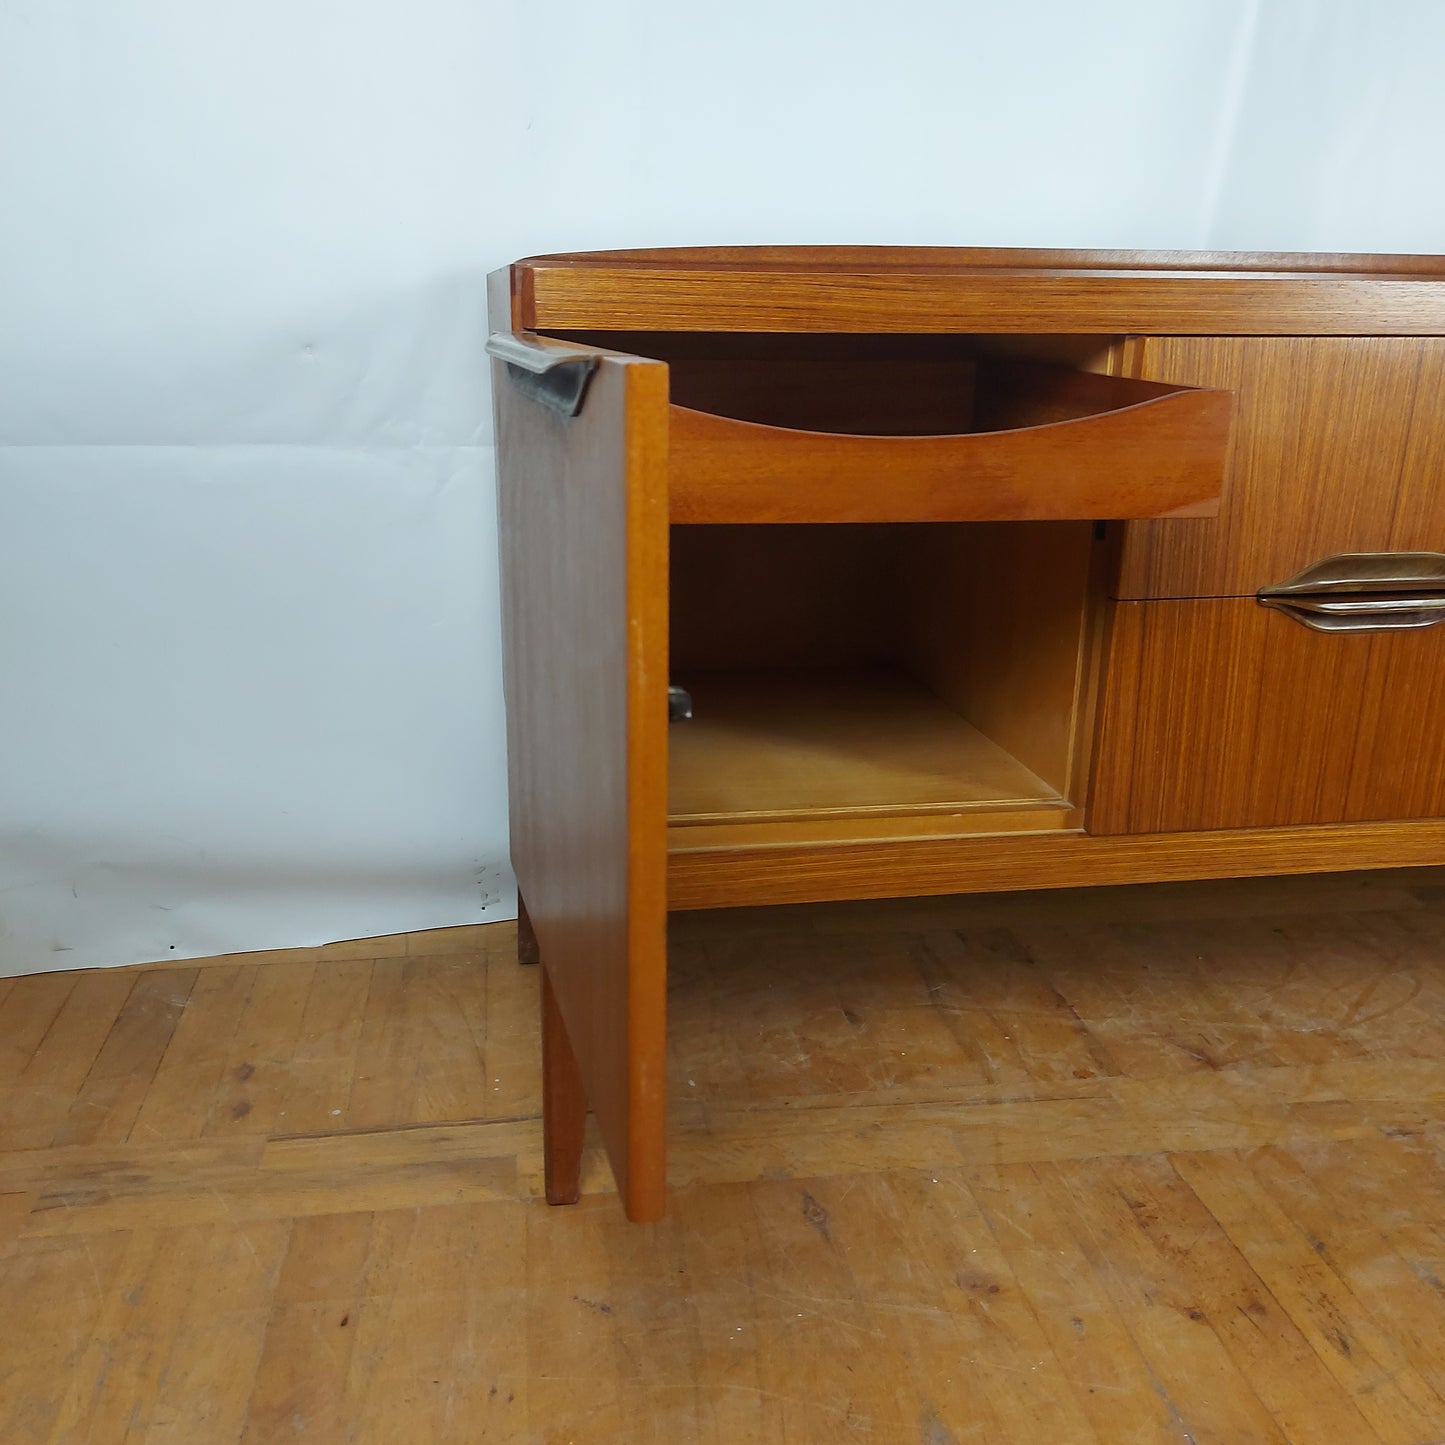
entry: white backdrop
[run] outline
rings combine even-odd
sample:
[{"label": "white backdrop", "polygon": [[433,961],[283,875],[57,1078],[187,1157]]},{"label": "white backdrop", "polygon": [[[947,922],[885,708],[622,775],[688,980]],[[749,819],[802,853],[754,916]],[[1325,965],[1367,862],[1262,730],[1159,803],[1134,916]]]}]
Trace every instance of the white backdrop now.
[{"label": "white backdrop", "polygon": [[1445,6],[1426,0],[1023,0],[1011,7],[960,0],[774,0],[708,8],[667,1],[252,0],[2,0],[0,46],[0,974],[279,946],[510,916],[489,411],[482,354],[485,271],[528,252],[632,245],[833,242],[1445,251],[1438,155],[1445,119]]}]

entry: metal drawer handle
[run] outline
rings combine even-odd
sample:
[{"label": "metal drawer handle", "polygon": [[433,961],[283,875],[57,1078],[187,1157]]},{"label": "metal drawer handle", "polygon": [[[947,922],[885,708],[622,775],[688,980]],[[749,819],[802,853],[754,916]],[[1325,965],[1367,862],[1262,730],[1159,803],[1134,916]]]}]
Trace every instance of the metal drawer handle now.
[{"label": "metal drawer handle", "polygon": [[590,380],[600,360],[595,353],[526,334],[492,333],[484,344],[487,353],[505,363],[510,380],[524,394],[568,418],[580,414]]},{"label": "metal drawer handle", "polygon": [[1409,630],[1445,623],[1445,554],[1428,552],[1388,553],[1345,554],[1324,559],[1283,582],[1259,590],[1257,597],[1260,604],[1280,611],[1313,630],[1328,632]]}]

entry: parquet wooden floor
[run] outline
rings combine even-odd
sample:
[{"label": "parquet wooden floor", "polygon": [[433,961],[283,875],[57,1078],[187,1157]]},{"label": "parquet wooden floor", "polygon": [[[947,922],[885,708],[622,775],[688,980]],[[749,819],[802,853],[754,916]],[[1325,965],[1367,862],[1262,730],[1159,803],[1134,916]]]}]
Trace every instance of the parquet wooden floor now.
[{"label": "parquet wooden floor", "polygon": [[671,1213],[659,1226],[626,1225],[594,1149],[579,1207],[540,1204],[536,970],[517,967],[508,924],[189,964],[0,979],[0,1443],[535,1442],[576,1445],[795,1442],[1275,1445],[1439,1445],[1445,1429],[1445,869],[679,916],[673,920]]}]

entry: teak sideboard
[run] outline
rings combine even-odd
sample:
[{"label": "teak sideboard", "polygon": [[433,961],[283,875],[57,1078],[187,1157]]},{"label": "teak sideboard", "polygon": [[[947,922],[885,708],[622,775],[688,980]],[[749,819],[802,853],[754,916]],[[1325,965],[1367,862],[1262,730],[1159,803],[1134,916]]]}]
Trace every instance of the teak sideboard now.
[{"label": "teak sideboard", "polygon": [[[496,404],[513,859],[522,897],[519,952],[542,965],[547,1198],[576,1199],[585,1113],[593,1109],[629,1216],[653,1220],[663,1211],[666,913],[685,909],[1445,862],[1445,626],[1445,475],[1445,258],[844,248],[739,248],[538,256],[493,274],[489,301]],[[669,722],[670,684],[691,696],[691,719]]]}]

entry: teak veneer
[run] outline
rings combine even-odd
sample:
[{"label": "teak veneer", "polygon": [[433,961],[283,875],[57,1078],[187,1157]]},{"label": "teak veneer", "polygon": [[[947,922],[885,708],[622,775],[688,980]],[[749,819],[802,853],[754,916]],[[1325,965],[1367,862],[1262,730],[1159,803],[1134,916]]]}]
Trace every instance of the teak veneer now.
[{"label": "teak veneer", "polygon": [[[1445,261],[1440,258],[782,247],[620,252],[531,258],[491,277],[514,860],[523,902],[522,951],[542,963],[549,1199],[576,1198],[584,1112],[593,1109],[630,1217],[655,1219],[664,1207],[665,922],[670,909],[1434,863],[1445,860],[1445,700],[1445,591]],[[668,683],[691,690],[694,719],[668,724]]]}]

